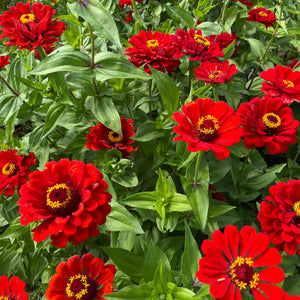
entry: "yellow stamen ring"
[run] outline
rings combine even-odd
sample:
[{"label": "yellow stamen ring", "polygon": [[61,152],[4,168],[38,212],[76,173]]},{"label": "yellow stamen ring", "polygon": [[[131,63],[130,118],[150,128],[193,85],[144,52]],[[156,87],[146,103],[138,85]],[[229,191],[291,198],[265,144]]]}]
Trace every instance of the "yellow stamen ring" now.
[{"label": "yellow stamen ring", "polygon": [[35,21],[35,17],[34,14],[24,14],[20,17],[20,21],[24,24],[26,24],[30,22]]},{"label": "yellow stamen ring", "polygon": [[[197,122],[198,126],[198,131],[205,134],[205,135],[209,134],[213,134],[214,133],[219,129],[219,124],[218,126],[219,121],[213,116],[211,115],[207,115],[207,116],[199,118],[199,121]],[[214,128],[202,128],[202,124],[203,125],[205,121],[212,121],[212,124]]]},{"label": "yellow stamen ring", "polygon": [[2,174],[4,175],[8,175],[6,176],[12,175],[15,170],[16,166],[14,164],[8,163],[7,164],[6,163],[2,169]]},{"label": "yellow stamen ring", "polygon": [[194,39],[197,43],[202,45],[206,47],[209,47],[211,43],[210,42],[210,41],[201,35],[197,34],[195,34]]},{"label": "yellow stamen ring", "polygon": [[[52,208],[66,208],[70,201],[72,196],[71,197],[71,192],[70,190],[65,183],[60,183],[62,184],[57,184],[47,189],[47,205]],[[50,199],[50,195],[54,190],[58,190],[59,189],[65,189],[66,191],[66,199],[63,201],[53,201]]]},{"label": "yellow stamen ring", "polygon": [[293,208],[296,213],[297,216],[300,216],[300,201],[296,202],[295,201]]},{"label": "yellow stamen ring", "polygon": [[264,17],[268,16],[268,14],[262,11],[257,14],[263,17]]},{"label": "yellow stamen ring", "polygon": [[285,88],[289,88],[292,87],[293,89],[294,85],[293,82],[292,82],[289,80],[283,80],[284,85],[285,83]]},{"label": "yellow stamen ring", "polygon": [[157,49],[159,47],[159,43],[158,40],[152,39],[153,40],[148,40],[147,42],[147,46],[148,48]]},{"label": "yellow stamen ring", "polygon": [[[273,113],[267,113],[263,116],[262,120],[265,126],[269,128],[274,128],[272,129],[278,128],[281,124],[281,119],[277,114]],[[274,120],[270,120],[270,118],[272,119]],[[276,122],[275,120],[276,118]]]},{"label": "yellow stamen ring", "polygon": [[116,133],[117,132],[111,131],[108,133],[108,137],[110,141],[114,143],[121,142],[123,138],[123,137]]},{"label": "yellow stamen ring", "polygon": [[[87,287],[88,289],[89,285],[87,282],[87,276],[85,275],[77,274],[79,275],[71,276],[69,279],[70,282],[67,285],[66,290],[65,290],[68,297],[76,297],[74,298],[78,300],[80,299],[85,295],[88,293]],[[84,288],[79,291],[80,292],[75,293],[71,290],[71,286],[74,281],[74,280],[78,280],[79,279],[82,284]]]}]

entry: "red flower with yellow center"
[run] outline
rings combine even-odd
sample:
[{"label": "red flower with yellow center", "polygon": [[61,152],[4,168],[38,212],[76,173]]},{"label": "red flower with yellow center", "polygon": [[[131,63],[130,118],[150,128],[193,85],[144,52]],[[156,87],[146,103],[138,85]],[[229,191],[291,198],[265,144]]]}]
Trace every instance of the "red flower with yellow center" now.
[{"label": "red flower with yellow center", "polygon": [[268,10],[261,7],[259,7],[254,9],[253,9],[248,12],[248,16],[247,21],[251,21],[260,23],[265,25],[266,28],[274,26],[275,22],[276,22],[276,18],[274,14],[271,10]]},{"label": "red flower with yellow center", "polygon": [[33,240],[40,242],[50,236],[52,240],[52,244],[58,247],[65,247],[68,241],[76,245],[99,233],[97,226],[105,223],[106,217],[110,212],[111,208],[109,204],[111,197],[110,193],[104,192],[107,188],[107,184],[103,179],[102,173],[92,164],[85,164],[80,161],[70,161],[67,159],[63,159],[58,162],[46,162],[44,171],[35,171],[30,174],[28,183],[23,185],[20,191],[19,210],[21,217],[20,221],[23,226],[35,221],[42,223],[33,229]]},{"label": "red flower with yellow center", "polygon": [[175,133],[179,134],[179,136],[175,137],[173,141],[184,141],[188,143],[187,151],[196,152],[200,150],[206,151],[212,149],[218,159],[224,159],[230,155],[230,151],[227,147],[239,142],[241,134],[241,131],[239,117],[235,114],[233,109],[224,102],[220,101],[216,103],[210,98],[200,99],[189,102],[181,108],[183,113],[175,112],[172,117],[178,124],[174,129]]},{"label": "red flower with yellow center", "polygon": [[237,112],[241,117],[241,124],[243,127],[243,137],[245,146],[250,149],[255,147],[259,148],[265,146],[270,154],[274,155],[280,153],[285,153],[288,149],[288,144],[295,144],[297,141],[297,127],[299,126],[299,122],[293,119],[292,111],[288,106],[288,105],[282,102],[281,98],[265,95],[261,99],[257,97],[251,100],[250,102],[241,104]]},{"label": "red flower with yellow center", "polygon": [[235,299],[241,299],[241,292],[250,290],[256,300],[265,299],[263,294],[267,295],[268,299],[282,299],[278,297],[283,295],[283,290],[277,286],[267,283],[279,283],[284,280],[285,276],[283,270],[276,266],[281,262],[282,258],[277,249],[269,248],[269,240],[267,235],[262,233],[256,233],[254,228],[250,226],[245,226],[239,231],[234,225],[229,225],[225,227],[224,233],[217,229],[211,236],[211,240],[205,240],[202,244],[201,248],[205,256],[199,260],[199,271],[195,274],[199,281],[210,285],[210,292],[213,297],[220,300]]},{"label": "red flower with yellow center", "polygon": [[5,275],[0,277],[0,299],[3,300],[17,300],[15,299],[22,300],[28,300],[28,294],[24,291],[25,289],[25,282],[24,282],[17,277],[15,276],[11,277],[8,281],[7,275],[6,277]]},{"label": "red flower with yellow center", "polygon": [[67,262],[61,262],[56,269],[57,274],[52,277],[49,283],[49,287],[46,291],[45,297],[49,300],[55,299],[76,300],[105,300],[102,296],[110,293],[114,290],[112,284],[116,270],[114,264],[104,264],[104,261],[97,257],[96,258],[91,254],[89,253],[82,256],[81,259],[78,255],[69,258]]}]

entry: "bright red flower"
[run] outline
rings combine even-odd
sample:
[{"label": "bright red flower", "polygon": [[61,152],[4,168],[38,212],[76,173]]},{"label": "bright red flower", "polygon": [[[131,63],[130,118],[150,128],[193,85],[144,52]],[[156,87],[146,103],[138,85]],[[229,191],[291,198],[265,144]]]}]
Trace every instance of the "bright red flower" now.
[{"label": "bright red flower", "polygon": [[173,141],[184,141],[188,143],[187,150],[191,152],[196,152],[200,150],[206,151],[210,149],[213,151],[217,158],[224,159],[230,155],[230,151],[227,147],[239,142],[242,131],[240,127],[240,122],[239,117],[227,103],[220,101],[216,103],[210,98],[204,99],[197,99],[188,103],[181,108],[183,113],[175,112],[172,117],[179,125],[175,126],[174,130],[179,136],[175,137]]},{"label": "bright red flower", "polygon": [[265,25],[266,29],[268,27],[273,27],[276,21],[276,18],[273,12],[270,10],[265,9],[261,7],[259,7],[248,11],[248,15],[247,21],[251,21],[258,22]]},{"label": "bright red flower", "polygon": [[230,34],[225,32],[223,32],[219,35],[211,35],[210,37],[210,41],[211,39],[215,41],[215,43],[219,45],[220,50],[224,50],[226,48],[234,41],[235,41],[235,49],[231,57],[234,57],[236,54],[238,50],[237,45],[236,36],[234,33]]},{"label": "bright red flower", "polygon": [[[124,9],[123,8],[127,5],[128,6],[132,6],[132,0],[119,0],[119,4],[120,8]],[[137,0],[134,2],[138,3],[142,3],[144,1],[142,0]]]},{"label": "bright red flower", "polygon": [[179,50],[178,46],[173,43],[169,34],[162,33],[156,31],[152,33],[150,29],[148,32],[142,30],[139,34],[135,35],[129,39],[129,43],[133,45],[133,47],[127,47],[125,50],[125,54],[129,56],[132,63],[137,67],[143,66],[146,73],[152,74],[151,73],[149,66],[159,70],[159,71],[164,72],[172,73],[175,69],[179,67],[180,61],[174,58],[175,55]]},{"label": "bright red flower", "polygon": [[194,73],[196,79],[199,80],[204,80],[205,84],[222,83],[230,81],[232,79],[231,76],[238,72],[237,67],[233,64],[228,65],[230,61],[226,60],[222,63],[218,62],[213,62],[211,63],[207,61],[203,62],[199,67],[195,68]]},{"label": "bright red flower", "polygon": [[20,191],[21,198],[18,202],[20,207],[19,212],[22,215],[20,221],[23,226],[35,221],[42,221],[41,224],[33,229],[33,240],[40,242],[50,236],[52,240],[52,244],[61,248],[65,247],[68,241],[76,245],[99,233],[97,226],[105,223],[106,217],[110,212],[111,208],[109,204],[111,197],[110,193],[104,192],[107,188],[107,184],[103,179],[102,173],[92,164],[85,164],[80,161],[70,161],[67,159],[62,159],[58,162],[52,161],[45,164],[45,169],[42,171],[35,171],[30,174],[28,183],[23,185]]},{"label": "bright red flower", "polygon": [[249,102],[241,104],[237,112],[241,118],[241,124],[243,127],[243,134],[245,146],[250,149],[255,147],[259,148],[265,146],[271,155],[274,155],[280,153],[285,153],[288,149],[288,144],[295,144],[297,141],[297,128],[299,124],[299,121],[293,119],[292,111],[288,106],[288,105],[282,102],[281,98],[265,95],[261,98],[256,97]]},{"label": "bright red flower", "polygon": [[9,40],[4,43],[9,46],[12,45],[18,45],[20,50],[27,49],[31,51],[35,50],[39,46],[49,53],[54,50],[54,43],[59,41],[59,37],[65,29],[65,24],[57,19],[51,20],[56,12],[51,7],[40,3],[34,3],[30,8],[30,0],[25,5],[21,2],[17,3],[16,7],[11,6],[9,11],[5,11],[0,17],[0,25],[4,28],[0,28],[3,32],[0,36],[0,38],[9,38]]},{"label": "bright red flower", "polygon": [[283,296],[282,300],[300,300],[300,297],[296,295],[292,296],[289,296],[288,292],[287,294],[286,292]]},{"label": "bright red flower", "polygon": [[125,18],[125,22],[128,23],[132,21],[133,17],[133,11],[129,11]]},{"label": "bright red flower", "polygon": [[265,200],[261,202],[260,211],[258,214],[258,219],[261,224],[261,230],[269,236],[270,240],[279,250],[283,250],[290,255],[294,255],[297,251],[300,255],[300,248],[298,249],[298,245],[300,244],[300,202],[299,198],[300,188],[300,180],[290,180],[286,182],[280,182],[269,188],[270,195],[267,196]]},{"label": "bright red flower", "polygon": [[253,7],[254,5],[255,4],[251,3],[251,0],[234,0],[236,3],[237,1],[240,2],[249,7]]},{"label": "bright red flower", "polygon": [[175,54],[175,58],[179,58],[185,55],[189,56],[190,60],[193,61],[197,60],[202,61],[218,61],[218,57],[221,57],[225,54],[220,50],[219,45],[214,42],[214,38],[208,37],[204,37],[200,29],[197,30],[191,29],[187,32],[179,28],[176,32],[176,36],[172,36],[172,40],[177,45],[180,50]]},{"label": "bright red flower", "polygon": [[24,282],[17,277],[15,276],[11,277],[9,281],[6,275],[0,277],[0,299],[7,300],[13,299],[24,300],[28,300],[28,294],[24,291],[25,289],[25,282]]},{"label": "bright red flower", "polygon": [[20,190],[21,186],[27,182],[27,178],[31,171],[27,169],[31,166],[36,164],[36,159],[35,155],[31,152],[29,152],[28,156],[21,155],[17,155],[17,150],[8,149],[8,150],[0,152],[0,195],[5,191],[5,196],[9,196],[13,195],[15,191],[15,187],[18,187],[18,190]]},{"label": "bright red flower", "polygon": [[292,69],[296,68],[294,67],[299,67],[300,62],[298,61],[300,60],[294,59],[295,60],[291,60],[293,61],[289,64],[286,65]]},{"label": "bright red flower", "polygon": [[289,104],[294,101],[299,102],[300,100],[300,71],[292,71],[291,68],[279,65],[274,68],[269,69],[260,73],[260,77],[270,82],[264,82],[263,81],[261,91],[273,97],[281,97],[283,102]]},{"label": "bright red flower", "polygon": [[63,300],[105,300],[102,296],[113,292],[113,288],[112,284],[116,270],[113,264],[105,264],[103,260],[97,257],[96,258],[91,254],[89,253],[82,256],[81,258],[77,255],[70,258],[65,262],[61,262],[56,269],[57,274],[53,275],[49,283],[49,287],[46,291],[45,295],[48,300],[54,300],[58,299]]},{"label": "bright red flower", "polygon": [[[201,248],[205,256],[199,260],[199,271],[195,274],[199,281],[210,285],[210,293],[215,299],[224,300],[241,300],[241,291],[249,288],[256,300],[268,299],[277,300],[282,299],[283,290],[277,286],[267,283],[278,283],[284,280],[285,276],[283,270],[276,266],[281,262],[282,258],[276,248],[269,248],[269,240],[267,235],[263,233],[257,233],[253,227],[249,226],[244,226],[240,231],[233,225],[229,225],[225,227],[224,233],[217,229],[211,236],[211,240],[205,240],[202,244]],[[265,298],[262,293],[269,297]]]},{"label": "bright red flower", "polygon": [[130,145],[135,142],[131,137],[135,134],[136,130],[133,130],[134,124],[131,119],[126,120],[125,116],[121,116],[122,136],[107,127],[101,123],[95,126],[90,129],[90,133],[86,135],[87,140],[86,145],[87,149],[95,150],[108,149],[112,149],[114,148],[118,150],[125,156],[130,156],[130,152],[138,150]]},{"label": "bright red flower", "polygon": [[6,65],[10,64],[9,60],[10,56],[6,55],[8,56],[0,56],[0,70],[2,70]]}]

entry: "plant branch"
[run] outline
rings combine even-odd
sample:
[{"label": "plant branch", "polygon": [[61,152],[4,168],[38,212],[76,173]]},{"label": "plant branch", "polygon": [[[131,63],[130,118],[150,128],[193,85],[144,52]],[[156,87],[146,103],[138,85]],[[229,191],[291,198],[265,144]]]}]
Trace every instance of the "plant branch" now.
[{"label": "plant branch", "polygon": [[15,91],[7,81],[0,75],[0,80],[2,80],[2,81],[9,89],[17,98],[19,95],[19,93]]}]

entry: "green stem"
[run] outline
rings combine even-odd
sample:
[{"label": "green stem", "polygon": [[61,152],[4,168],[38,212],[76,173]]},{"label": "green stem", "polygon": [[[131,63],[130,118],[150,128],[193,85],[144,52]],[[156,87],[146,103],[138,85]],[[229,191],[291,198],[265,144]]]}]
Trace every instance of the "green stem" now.
[{"label": "green stem", "polygon": [[94,36],[92,28],[89,22],[88,24],[87,22],[88,26],[91,39],[91,67],[93,70],[94,66],[94,61],[95,51]]},{"label": "green stem", "polygon": [[2,81],[9,89],[17,98],[19,95],[19,93],[17,93],[5,79],[0,75],[0,80],[2,80]]},{"label": "green stem", "polygon": [[153,81],[151,80],[149,80],[149,119],[152,120],[152,87]]},{"label": "green stem", "polygon": [[213,84],[212,86],[213,90],[214,101],[217,102],[219,101],[218,94],[218,88],[220,87]]},{"label": "green stem", "polygon": [[36,49],[40,56],[41,60],[43,60],[46,56],[46,54],[44,50],[41,46],[37,47]]},{"label": "green stem", "polygon": [[194,182],[194,186],[197,186],[198,182],[197,178],[200,165],[203,154],[203,151],[199,151],[198,154],[196,164],[195,171]]},{"label": "green stem", "polygon": [[290,177],[290,174],[297,160],[299,155],[300,155],[300,149],[298,149],[298,151],[295,156],[288,170],[287,177]]},{"label": "green stem", "polygon": [[223,24],[221,24],[221,23],[225,22],[222,20],[224,20],[224,16],[228,2],[228,0],[224,0],[224,4],[223,5],[220,13],[220,17],[218,21],[218,23],[219,25],[220,23],[223,28]]},{"label": "green stem", "polygon": [[254,150],[254,148],[252,148],[245,156],[242,168],[240,173],[239,174],[238,180],[237,182],[237,186],[239,186],[240,182],[240,180],[242,177],[246,167],[248,159],[251,154]]}]

